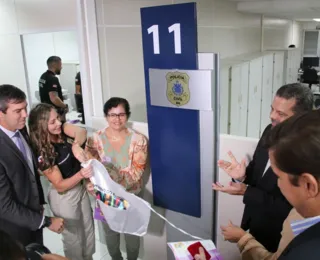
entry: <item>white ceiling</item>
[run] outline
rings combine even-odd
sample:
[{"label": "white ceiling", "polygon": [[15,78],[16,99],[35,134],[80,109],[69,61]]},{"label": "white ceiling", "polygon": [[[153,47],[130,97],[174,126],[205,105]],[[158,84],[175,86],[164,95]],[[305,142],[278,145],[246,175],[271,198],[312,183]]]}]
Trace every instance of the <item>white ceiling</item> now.
[{"label": "white ceiling", "polygon": [[264,14],[269,16],[273,16],[287,18],[296,20],[301,21],[312,21],[313,18],[320,18],[320,0],[228,0],[230,1],[237,2],[237,7],[239,11],[244,12],[260,14]]}]

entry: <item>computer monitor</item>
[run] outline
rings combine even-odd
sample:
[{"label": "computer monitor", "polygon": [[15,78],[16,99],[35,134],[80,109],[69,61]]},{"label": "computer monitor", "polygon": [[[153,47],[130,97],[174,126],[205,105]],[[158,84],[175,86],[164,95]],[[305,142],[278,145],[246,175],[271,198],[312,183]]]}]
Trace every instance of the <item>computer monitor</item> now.
[{"label": "computer monitor", "polygon": [[319,67],[319,57],[304,57],[303,60],[303,66],[306,67],[310,66],[313,67]]}]

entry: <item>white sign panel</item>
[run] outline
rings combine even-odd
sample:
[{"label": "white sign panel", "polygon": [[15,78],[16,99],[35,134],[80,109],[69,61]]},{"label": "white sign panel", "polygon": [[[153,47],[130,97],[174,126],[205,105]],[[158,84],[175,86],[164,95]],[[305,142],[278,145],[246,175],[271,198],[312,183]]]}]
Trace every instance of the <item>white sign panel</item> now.
[{"label": "white sign panel", "polygon": [[213,71],[209,70],[175,70],[153,69],[149,69],[150,93],[151,105],[156,106],[169,107],[182,109],[205,110],[211,111],[213,108],[213,81]]}]

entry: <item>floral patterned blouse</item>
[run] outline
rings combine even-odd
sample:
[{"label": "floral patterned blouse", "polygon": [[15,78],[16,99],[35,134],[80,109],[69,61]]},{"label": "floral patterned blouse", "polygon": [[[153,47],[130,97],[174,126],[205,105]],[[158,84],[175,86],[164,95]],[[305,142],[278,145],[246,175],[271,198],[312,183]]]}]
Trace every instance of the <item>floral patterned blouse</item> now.
[{"label": "floral patterned blouse", "polygon": [[147,144],[147,140],[143,135],[138,133],[132,129],[128,128],[129,133],[119,150],[114,149],[106,135],[106,128],[105,128],[94,133],[92,137],[88,138],[86,150],[92,157],[104,164],[109,173],[111,178],[116,182],[120,184],[129,192],[137,194],[142,190],[143,182],[142,176],[145,170],[148,153]]}]

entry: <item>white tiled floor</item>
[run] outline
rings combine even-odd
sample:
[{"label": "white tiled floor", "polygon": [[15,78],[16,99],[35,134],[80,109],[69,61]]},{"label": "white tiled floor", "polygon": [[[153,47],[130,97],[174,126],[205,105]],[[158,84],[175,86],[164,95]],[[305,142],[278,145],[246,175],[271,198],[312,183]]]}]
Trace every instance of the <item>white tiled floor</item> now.
[{"label": "white tiled floor", "polygon": [[[60,255],[64,255],[61,235],[54,233],[47,229],[45,229],[44,232],[44,244],[49,248],[52,253],[55,253]],[[96,239],[96,252],[93,257],[94,260],[111,260],[111,258],[108,253],[106,245],[102,243],[98,240],[99,232],[98,233],[97,223],[95,223]],[[124,258],[124,260],[126,255],[127,254],[123,253],[122,254]]]}]

